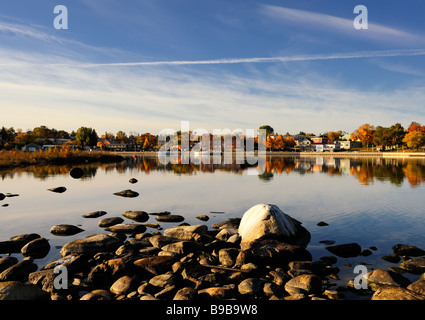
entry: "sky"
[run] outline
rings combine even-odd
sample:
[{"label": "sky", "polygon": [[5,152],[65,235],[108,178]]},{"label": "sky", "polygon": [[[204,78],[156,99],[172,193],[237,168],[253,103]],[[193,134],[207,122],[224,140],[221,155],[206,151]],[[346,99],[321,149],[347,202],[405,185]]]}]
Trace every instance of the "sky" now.
[{"label": "sky", "polygon": [[[71,131],[83,126],[93,127],[101,136],[104,132],[149,133],[157,134],[164,129],[180,130],[181,121],[189,121],[191,130],[202,128],[211,132],[215,129],[247,130],[270,124],[278,133],[312,132],[316,134],[339,130],[351,133],[364,123],[387,126],[400,122],[406,129],[413,120],[425,125],[425,25],[423,21],[425,2],[421,0],[396,1],[392,0],[343,0],[268,0],[55,0],[16,0],[0,2],[0,126],[19,128],[25,131],[41,125]],[[365,11],[354,13],[356,5],[363,5],[367,10],[367,29],[356,29],[353,22],[357,18],[365,26]],[[67,8],[67,19],[59,20],[66,12],[53,12],[58,4]],[[61,24],[67,21],[67,29],[55,29],[54,19]]]}]

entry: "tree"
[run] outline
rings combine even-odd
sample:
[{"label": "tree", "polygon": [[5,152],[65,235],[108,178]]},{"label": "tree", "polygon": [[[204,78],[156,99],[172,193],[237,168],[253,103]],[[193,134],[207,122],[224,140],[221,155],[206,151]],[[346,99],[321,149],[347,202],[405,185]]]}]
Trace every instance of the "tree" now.
[{"label": "tree", "polygon": [[343,131],[341,130],[337,131],[332,131],[327,133],[328,139],[329,137],[329,142],[332,143],[335,141],[339,141],[339,140],[341,137],[343,133]]},{"label": "tree", "polygon": [[296,144],[296,143],[293,137],[288,137],[284,139],[285,145],[285,147],[289,148],[293,148]]},{"label": "tree", "polygon": [[397,123],[388,128],[388,133],[391,147],[392,146],[397,146],[397,147],[403,144],[403,140],[406,134],[405,130],[401,124],[399,123]]},{"label": "tree", "polygon": [[279,150],[283,150],[285,147],[285,143],[282,135],[278,135],[278,136],[274,142],[274,148]]},{"label": "tree", "polygon": [[267,136],[266,144],[266,148],[270,150],[270,152],[272,148],[274,148],[275,143],[274,139],[270,136],[268,138]]},{"label": "tree", "polygon": [[77,131],[75,136],[78,144],[82,149],[86,146],[93,146],[97,145],[98,140],[98,136],[95,130],[91,128],[85,127],[80,127]]},{"label": "tree", "polygon": [[390,145],[389,129],[381,126],[377,126],[375,131],[373,135],[373,143],[378,146],[382,146],[384,148]]},{"label": "tree", "polygon": [[146,151],[151,149],[152,148],[148,138],[146,138],[143,145],[142,150]]},{"label": "tree", "polygon": [[259,129],[263,129],[266,130],[266,136],[268,136],[274,133],[274,129],[271,126],[267,125],[262,125],[264,126],[260,126]]},{"label": "tree", "polygon": [[425,126],[422,126],[420,123],[412,121],[413,122],[409,125],[408,130],[409,134],[411,132],[421,132],[425,133]]},{"label": "tree", "polygon": [[120,130],[120,131],[117,132],[116,136],[116,140],[121,143],[126,143],[127,141],[127,137],[126,133]]},{"label": "tree", "polygon": [[372,144],[373,144],[373,134],[375,131],[375,127],[372,125],[366,123],[361,126],[354,132],[351,135],[352,140],[356,140],[358,139],[362,142],[363,146],[367,146],[367,147]]},{"label": "tree", "polygon": [[425,144],[425,133],[420,132],[416,132],[412,131],[412,132],[407,133],[403,140],[404,143],[406,143],[407,147],[413,149],[417,149]]}]

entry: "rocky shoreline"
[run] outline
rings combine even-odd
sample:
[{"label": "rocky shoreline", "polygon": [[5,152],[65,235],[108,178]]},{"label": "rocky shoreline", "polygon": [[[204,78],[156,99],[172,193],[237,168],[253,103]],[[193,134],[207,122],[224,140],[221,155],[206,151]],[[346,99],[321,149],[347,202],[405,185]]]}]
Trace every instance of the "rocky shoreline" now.
[{"label": "rocky shoreline", "polygon": [[[98,220],[107,232],[93,235],[66,243],[60,250],[60,258],[39,269],[33,261],[46,256],[50,249],[49,241],[34,233],[19,235],[5,241],[0,241],[0,300],[208,300],[345,300],[345,295],[348,291],[372,300],[425,300],[425,251],[414,246],[398,244],[393,247],[394,252],[382,258],[399,265],[388,270],[375,269],[361,276],[356,282],[368,284],[356,290],[355,278],[345,286],[336,286],[333,282],[339,271],[335,264],[338,257],[347,257],[367,254],[367,250],[362,250],[359,245],[354,243],[326,247],[330,254],[314,261],[305,244],[306,232],[300,244],[299,239],[287,238],[283,241],[281,231],[275,229],[267,234],[245,242],[241,226],[241,219],[235,218],[216,224],[210,230],[205,224],[189,225],[185,223],[165,229],[161,232],[147,233],[144,223],[150,215],[142,211],[131,211],[124,214],[138,223],[125,224],[120,217],[106,218]],[[61,225],[52,227],[51,232],[55,234],[76,233],[83,231],[76,226]],[[299,227],[296,220],[286,217],[286,228]],[[402,275],[403,271],[417,275],[417,281],[412,282]],[[98,218],[107,213],[100,211],[85,215],[84,218]],[[9,253],[20,253],[25,257],[20,261]],[[169,211],[155,214],[159,217],[171,216]],[[299,234],[299,230],[294,230],[293,234]],[[267,217],[265,221],[274,220]]]}]

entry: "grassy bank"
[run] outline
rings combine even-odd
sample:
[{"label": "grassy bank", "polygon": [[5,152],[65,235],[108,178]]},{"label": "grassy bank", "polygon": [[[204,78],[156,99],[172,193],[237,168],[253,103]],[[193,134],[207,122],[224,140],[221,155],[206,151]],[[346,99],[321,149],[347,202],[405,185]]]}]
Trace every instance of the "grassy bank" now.
[{"label": "grassy bank", "polygon": [[0,169],[5,169],[35,165],[52,165],[75,164],[98,162],[118,162],[123,160],[123,157],[112,153],[82,151],[78,151],[66,149],[52,149],[54,150],[32,152],[16,151],[12,151],[0,150]]}]

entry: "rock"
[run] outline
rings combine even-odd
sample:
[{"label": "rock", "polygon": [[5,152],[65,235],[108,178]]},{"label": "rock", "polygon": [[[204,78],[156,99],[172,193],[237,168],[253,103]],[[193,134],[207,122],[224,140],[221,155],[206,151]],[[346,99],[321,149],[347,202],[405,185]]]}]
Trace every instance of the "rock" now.
[{"label": "rock", "polygon": [[254,295],[262,291],[262,287],[263,281],[257,278],[250,278],[243,280],[238,286],[238,292],[243,295]]},{"label": "rock", "polygon": [[324,296],[326,296],[331,300],[339,300],[343,299],[344,295],[336,290],[325,290],[323,293]]},{"label": "rock", "polygon": [[172,252],[181,255],[187,255],[190,253],[199,251],[201,247],[198,243],[191,241],[180,241],[178,242],[174,242],[164,246],[161,248],[163,251]]},{"label": "rock", "polygon": [[127,211],[123,213],[123,216],[132,220],[139,222],[144,222],[148,220],[149,219],[149,215],[144,211]]},{"label": "rock", "polygon": [[160,215],[156,217],[156,220],[160,222],[180,222],[184,221],[184,217],[180,215],[173,215],[169,214],[171,215]]},{"label": "rock", "polygon": [[169,215],[172,213],[168,211],[162,211],[160,212],[152,212],[148,214],[151,215],[155,215],[159,216],[164,215]]},{"label": "rock", "polygon": [[337,256],[345,258],[350,257],[356,257],[360,255],[361,253],[361,247],[356,243],[347,243],[349,244],[345,244],[330,246],[326,247],[325,249]]},{"label": "rock", "polygon": [[411,245],[400,244],[396,244],[396,245],[392,247],[394,253],[400,256],[407,256],[416,257],[425,255],[425,251],[415,246]]},{"label": "rock", "polygon": [[148,238],[148,239],[153,246],[158,248],[162,248],[162,247],[171,243],[179,241],[181,239],[160,235],[155,235]]},{"label": "rock", "polygon": [[244,263],[251,262],[261,265],[272,264],[286,265],[291,261],[305,261],[312,260],[312,256],[305,248],[295,245],[285,243],[275,240],[260,240],[262,239],[240,244],[243,251],[247,256]]},{"label": "rock", "polygon": [[21,253],[26,257],[30,257],[34,259],[39,259],[43,258],[49,253],[50,249],[50,245],[47,239],[43,238],[38,238],[28,242],[23,248],[22,246]]},{"label": "rock", "polygon": [[215,300],[219,300],[230,299],[234,297],[235,293],[235,288],[236,288],[234,284],[229,284],[231,285],[225,285],[218,287],[213,287],[207,288],[200,290],[198,290],[198,296],[202,298],[212,299]]},{"label": "rock", "polygon": [[18,263],[18,259],[16,257],[6,256],[7,257],[0,258],[0,273],[7,269],[8,268]]},{"label": "rock", "polygon": [[32,285],[23,283],[18,281],[8,281],[4,282],[0,282],[0,300],[49,300],[50,296],[48,292],[42,290]]},{"label": "rock", "polygon": [[87,213],[83,215],[82,216],[82,217],[89,218],[96,218],[104,215],[107,213],[104,211],[97,211],[93,212]]},{"label": "rock", "polygon": [[125,220],[120,217],[109,217],[111,218],[106,218],[99,220],[98,225],[100,227],[104,228],[112,226],[124,222],[124,221]]},{"label": "rock", "polygon": [[51,262],[44,266],[42,269],[53,269],[57,267],[58,266],[66,267],[67,271],[68,271],[68,275],[73,275],[74,273],[83,272],[90,270],[90,266],[88,260],[88,256],[84,255],[69,255],[59,259]]},{"label": "rock", "polygon": [[4,200],[6,197],[3,193],[0,193],[0,201]]},{"label": "rock", "polygon": [[407,289],[422,295],[425,295],[425,280],[420,279],[412,283],[408,286],[407,285]]},{"label": "rock", "polygon": [[110,291],[102,289],[96,289],[84,295],[79,299],[82,300],[113,300],[113,296]]},{"label": "rock", "polygon": [[35,239],[40,238],[40,235],[33,233],[29,233],[31,234],[22,234],[11,237],[9,241],[1,241],[0,244],[0,253],[20,253],[21,249],[25,245],[29,242]]},{"label": "rock", "polygon": [[72,168],[69,173],[71,177],[75,179],[79,179],[83,177],[84,176],[84,172],[83,169],[82,169],[78,167],[74,167],[76,168]]},{"label": "rock", "polygon": [[128,190],[124,190],[119,192],[112,193],[115,195],[121,196],[123,197],[127,197],[131,198],[139,196],[139,193],[136,192],[129,189],[126,189]]},{"label": "rock", "polygon": [[309,294],[320,293],[322,288],[322,284],[321,280],[318,276],[305,274],[306,275],[300,275],[290,280],[286,283],[284,288],[290,295],[303,294]]},{"label": "rock", "polygon": [[166,236],[172,238],[176,238],[182,240],[196,241],[200,240],[207,234],[208,228],[207,226],[203,225],[195,225],[193,226],[178,226],[165,229],[163,233],[165,237]]},{"label": "rock", "polygon": [[418,258],[413,258],[405,261],[400,264],[399,267],[411,273],[416,274],[420,274],[424,272],[425,272],[425,257],[416,257]]},{"label": "rock", "polygon": [[47,190],[57,193],[62,193],[66,191],[67,190],[66,187],[60,186],[62,187],[58,187],[47,189]]},{"label": "rock", "polygon": [[85,231],[77,226],[66,224],[59,224],[61,225],[56,225],[52,227],[51,226],[50,233],[52,233],[53,235],[62,236],[67,236],[74,235],[78,233]]},{"label": "rock", "polygon": [[54,269],[48,269],[46,270],[42,270],[33,272],[28,275],[28,279],[30,283],[36,286],[41,288],[45,291],[52,293],[55,290],[54,285],[54,279],[58,275],[54,273]]},{"label": "rock", "polygon": [[209,219],[210,218],[206,215],[199,215],[201,216],[197,216],[196,218],[202,221],[208,221]]},{"label": "rock", "polygon": [[157,275],[165,273],[171,270],[172,266],[176,260],[176,258],[172,256],[154,256],[152,257],[144,258],[134,261],[134,264],[138,270],[143,269],[155,275]]},{"label": "rock", "polygon": [[97,234],[89,237],[72,241],[64,245],[60,252],[63,258],[64,257],[73,253],[80,254],[91,254],[93,255],[99,252],[114,252],[118,247],[122,245],[122,239],[115,235],[101,234]]},{"label": "rock", "polygon": [[137,183],[139,181],[135,178],[131,178],[130,180],[129,178],[129,182],[133,184]]},{"label": "rock", "polygon": [[236,262],[236,258],[238,257],[240,250],[239,250],[235,248],[224,248],[219,251],[219,263],[225,266],[230,266],[228,267],[234,266]]},{"label": "rock", "polygon": [[37,270],[37,265],[35,264],[30,260],[25,259],[20,262],[17,263],[6,269],[0,273],[0,281],[19,281],[26,282],[28,279],[28,275],[33,272]]},{"label": "rock", "polygon": [[317,226],[328,226],[329,224],[323,221],[321,221],[317,223]]},{"label": "rock", "polygon": [[274,283],[270,282],[268,282],[264,284],[263,289],[264,294],[268,297],[277,296],[279,296],[283,293],[279,286]]},{"label": "rock", "polygon": [[239,226],[240,226],[241,218],[230,218],[226,221],[225,221],[211,225],[215,229],[221,229],[225,228],[238,230]]},{"label": "rock", "polygon": [[146,231],[146,226],[145,226],[141,224],[126,224],[122,223],[120,224],[113,225],[111,226],[106,228],[105,230],[118,233],[124,233],[129,234],[138,233],[142,233]]},{"label": "rock", "polygon": [[137,288],[138,281],[137,277],[125,275],[125,276],[120,277],[119,279],[114,282],[110,288],[110,292],[116,295],[126,294]]},{"label": "rock", "polygon": [[239,226],[238,232],[241,237],[241,243],[253,241],[257,239],[276,239],[291,244],[295,244],[306,247],[310,240],[311,235],[305,228],[301,226],[301,223],[284,213],[275,205],[259,204],[252,207],[244,213]]},{"label": "rock", "polygon": [[380,288],[376,291],[375,292],[372,297],[371,300],[425,300],[425,296],[417,293],[415,292],[399,286],[386,286],[381,288]]},{"label": "rock", "polygon": [[150,284],[156,287],[160,287],[163,288],[168,285],[175,285],[178,280],[177,276],[171,272],[166,272],[168,273],[158,275],[153,277],[149,280],[149,284]]},{"label": "rock", "polygon": [[183,289],[178,290],[173,299],[174,300],[193,300],[195,299],[197,295],[197,291],[193,288],[187,287],[181,288]]},{"label": "rock", "polygon": [[401,275],[387,270],[376,269],[369,272],[363,277],[367,280],[368,285],[374,290],[377,288],[384,286],[400,286],[405,287],[410,284],[409,280]]},{"label": "rock", "polygon": [[396,263],[400,262],[400,258],[398,254],[387,254],[389,255],[382,256],[381,259],[382,259],[389,262]]},{"label": "rock", "polygon": [[230,237],[236,235],[237,233],[238,232],[234,229],[224,228],[220,230],[215,237],[216,237],[216,239],[223,241],[227,241]]}]

